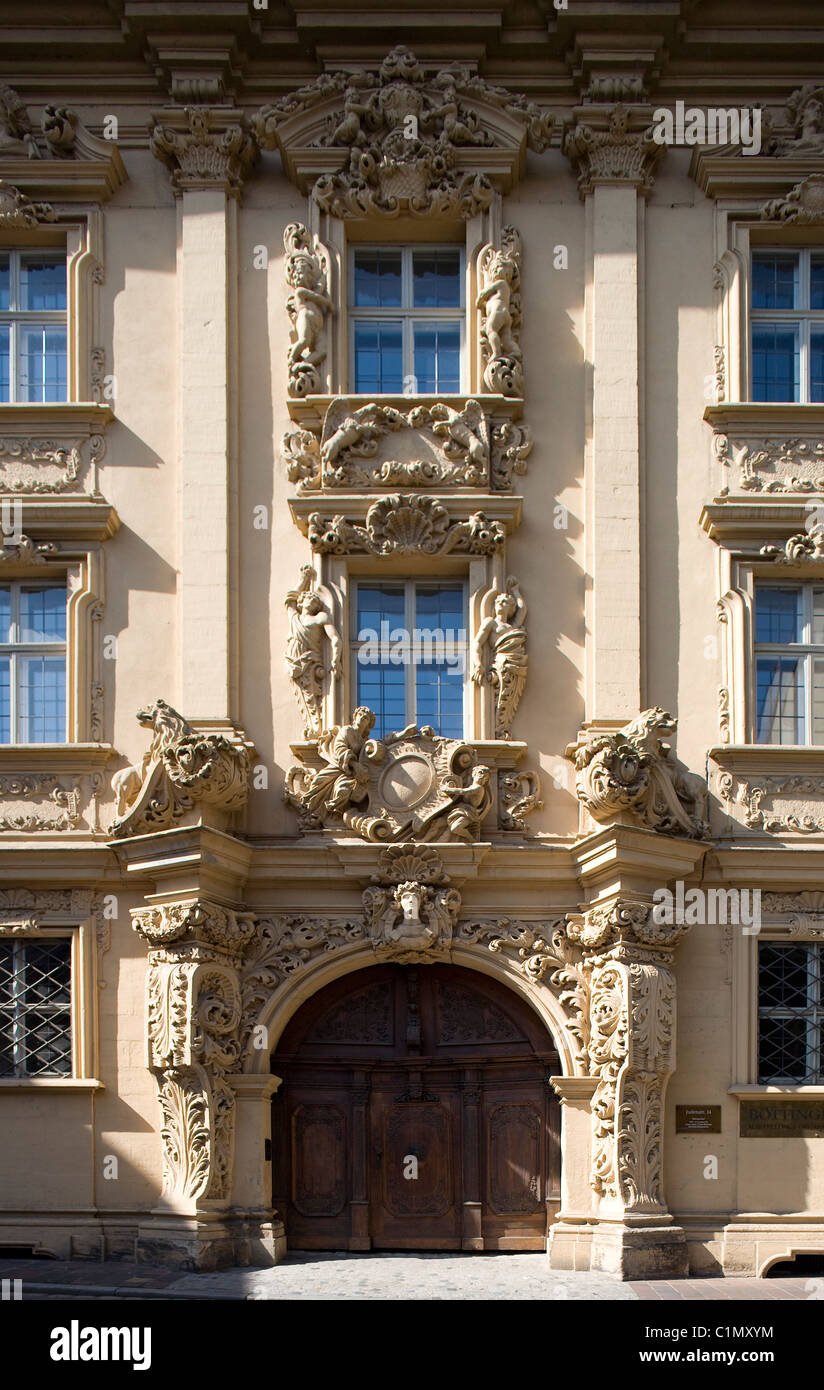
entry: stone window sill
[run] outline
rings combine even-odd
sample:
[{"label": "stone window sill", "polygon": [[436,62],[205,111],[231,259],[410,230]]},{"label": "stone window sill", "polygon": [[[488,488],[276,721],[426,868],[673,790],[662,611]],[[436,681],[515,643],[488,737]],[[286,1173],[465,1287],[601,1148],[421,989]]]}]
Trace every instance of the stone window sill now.
[{"label": "stone window sill", "polygon": [[4,1092],[39,1092],[86,1093],[106,1089],[100,1080],[93,1078],[31,1077],[25,1078],[0,1078],[0,1095]]}]

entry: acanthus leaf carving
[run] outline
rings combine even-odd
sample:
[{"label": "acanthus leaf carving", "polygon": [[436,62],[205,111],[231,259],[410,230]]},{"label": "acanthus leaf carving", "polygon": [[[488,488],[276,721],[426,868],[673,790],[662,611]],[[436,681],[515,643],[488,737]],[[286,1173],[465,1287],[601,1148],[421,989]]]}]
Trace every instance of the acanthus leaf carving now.
[{"label": "acanthus leaf carving", "polygon": [[224,187],[231,196],[238,196],[257,157],[257,144],[246,128],[245,119],[239,112],[237,121],[219,133],[211,129],[213,114],[208,107],[197,106],[186,109],[189,130],[179,130],[157,123],[152,127],[150,145],[151,152],[170,169],[172,187],[177,191],[214,186]]},{"label": "acanthus leaf carving", "polygon": [[637,134],[630,131],[631,108],[620,104],[610,111],[607,129],[596,129],[586,123],[580,123],[567,133],[563,146],[564,152],[576,167],[579,191],[582,197],[598,183],[620,181],[633,184],[645,195],[651,191],[658,164],[666,153],[666,146],[655,139],[652,126]]},{"label": "acanthus leaf carving", "polygon": [[401,214],[473,216],[490,205],[494,195],[490,179],[466,153],[495,144],[474,107],[485,104],[505,111],[530,149],[544,150],[552,136],[553,118],[525,99],[491,85],[466,70],[447,68],[429,72],[410,50],[400,45],[389,53],[377,70],[327,73],[257,113],[252,125],[262,148],[280,148],[287,164],[301,118],[318,110],[322,124],[313,123],[309,148],[329,151],[329,168],[313,181],[312,196],[322,210],[336,217]]},{"label": "acanthus leaf carving", "polygon": [[708,788],[705,780],[683,768],[675,759],[665,738],[676,731],[677,720],[659,706],[644,712],[616,733],[594,730],[581,735],[576,743],[568,745],[564,755],[575,765],[577,797],[597,822],[608,823],[624,812],[640,824],[659,833],[705,838],[709,832],[707,817]]},{"label": "acanthus leaf carving", "polygon": [[760,554],[765,559],[773,560],[777,566],[795,567],[824,561],[824,525],[816,523],[810,525],[808,530],[802,533],[797,533],[788,538],[783,546],[767,545],[761,547]]}]

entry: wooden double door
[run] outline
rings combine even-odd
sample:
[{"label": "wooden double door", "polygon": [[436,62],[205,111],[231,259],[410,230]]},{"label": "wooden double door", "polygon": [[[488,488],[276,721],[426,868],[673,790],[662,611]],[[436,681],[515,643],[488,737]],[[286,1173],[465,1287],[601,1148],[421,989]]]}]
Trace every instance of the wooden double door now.
[{"label": "wooden double door", "polygon": [[288,1246],[298,1249],[544,1250],[548,1225],[560,1205],[560,1107],[547,1079],[560,1068],[552,1043],[536,1015],[506,987],[478,973],[447,965],[383,965],[355,973],[317,993],[290,1022],[273,1059],[273,1070],[283,1081],[273,1100],[273,1204],[286,1220]]}]

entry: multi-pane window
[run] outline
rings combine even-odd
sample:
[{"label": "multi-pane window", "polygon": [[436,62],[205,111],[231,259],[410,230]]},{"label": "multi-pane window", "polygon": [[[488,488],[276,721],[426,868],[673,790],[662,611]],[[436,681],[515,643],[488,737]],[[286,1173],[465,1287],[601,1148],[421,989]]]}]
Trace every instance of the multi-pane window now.
[{"label": "multi-pane window", "polygon": [[349,313],[350,323],[351,389],[358,394],[458,394],[462,388],[462,362],[464,333],[463,256],[459,247],[393,247],[353,248]]},{"label": "multi-pane window", "polygon": [[758,1078],[760,1083],[820,1084],[824,1079],[822,1040],[824,1033],[823,945],[819,942],[786,944],[761,942],[759,946],[758,969]]},{"label": "multi-pane window", "polygon": [[48,251],[0,249],[0,403],[19,402],[61,402],[67,400],[68,382],[67,338],[67,283],[65,254]]},{"label": "multi-pane window", "polygon": [[762,743],[785,744],[824,744],[824,587],[809,585],[761,586],[756,587],[755,605],[756,740]]},{"label": "multi-pane window", "polygon": [[376,714],[375,737],[382,737],[411,723],[430,725],[443,737],[462,738],[465,673],[467,666],[466,597],[463,583],[430,583],[410,581],[358,581],[355,591],[352,640],[356,704],[368,706]]},{"label": "multi-pane window", "polygon": [[66,732],[66,590],[64,585],[21,583],[0,584],[0,744],[65,742]]},{"label": "multi-pane window", "polygon": [[71,1000],[71,941],[67,938],[37,939],[13,939],[0,941],[0,1077],[68,1076],[72,1074]]},{"label": "multi-pane window", "polygon": [[762,402],[790,402],[811,403],[824,401],[824,250],[757,250],[752,257],[752,400]]}]

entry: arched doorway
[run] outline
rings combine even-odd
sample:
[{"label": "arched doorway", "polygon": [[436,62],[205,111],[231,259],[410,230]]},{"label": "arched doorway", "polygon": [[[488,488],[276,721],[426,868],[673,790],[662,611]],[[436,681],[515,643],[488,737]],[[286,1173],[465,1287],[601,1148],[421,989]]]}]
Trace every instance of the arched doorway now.
[{"label": "arched doorway", "polygon": [[283,1081],[273,1100],[273,1204],[285,1219],[289,1247],[299,1249],[544,1250],[547,1230],[560,1205],[560,1107],[547,1079],[561,1070],[555,1044],[530,1006],[498,981],[462,967],[443,964],[419,966],[385,964],[352,973],[318,991],[291,1019],[272,1058],[272,1069]]}]

